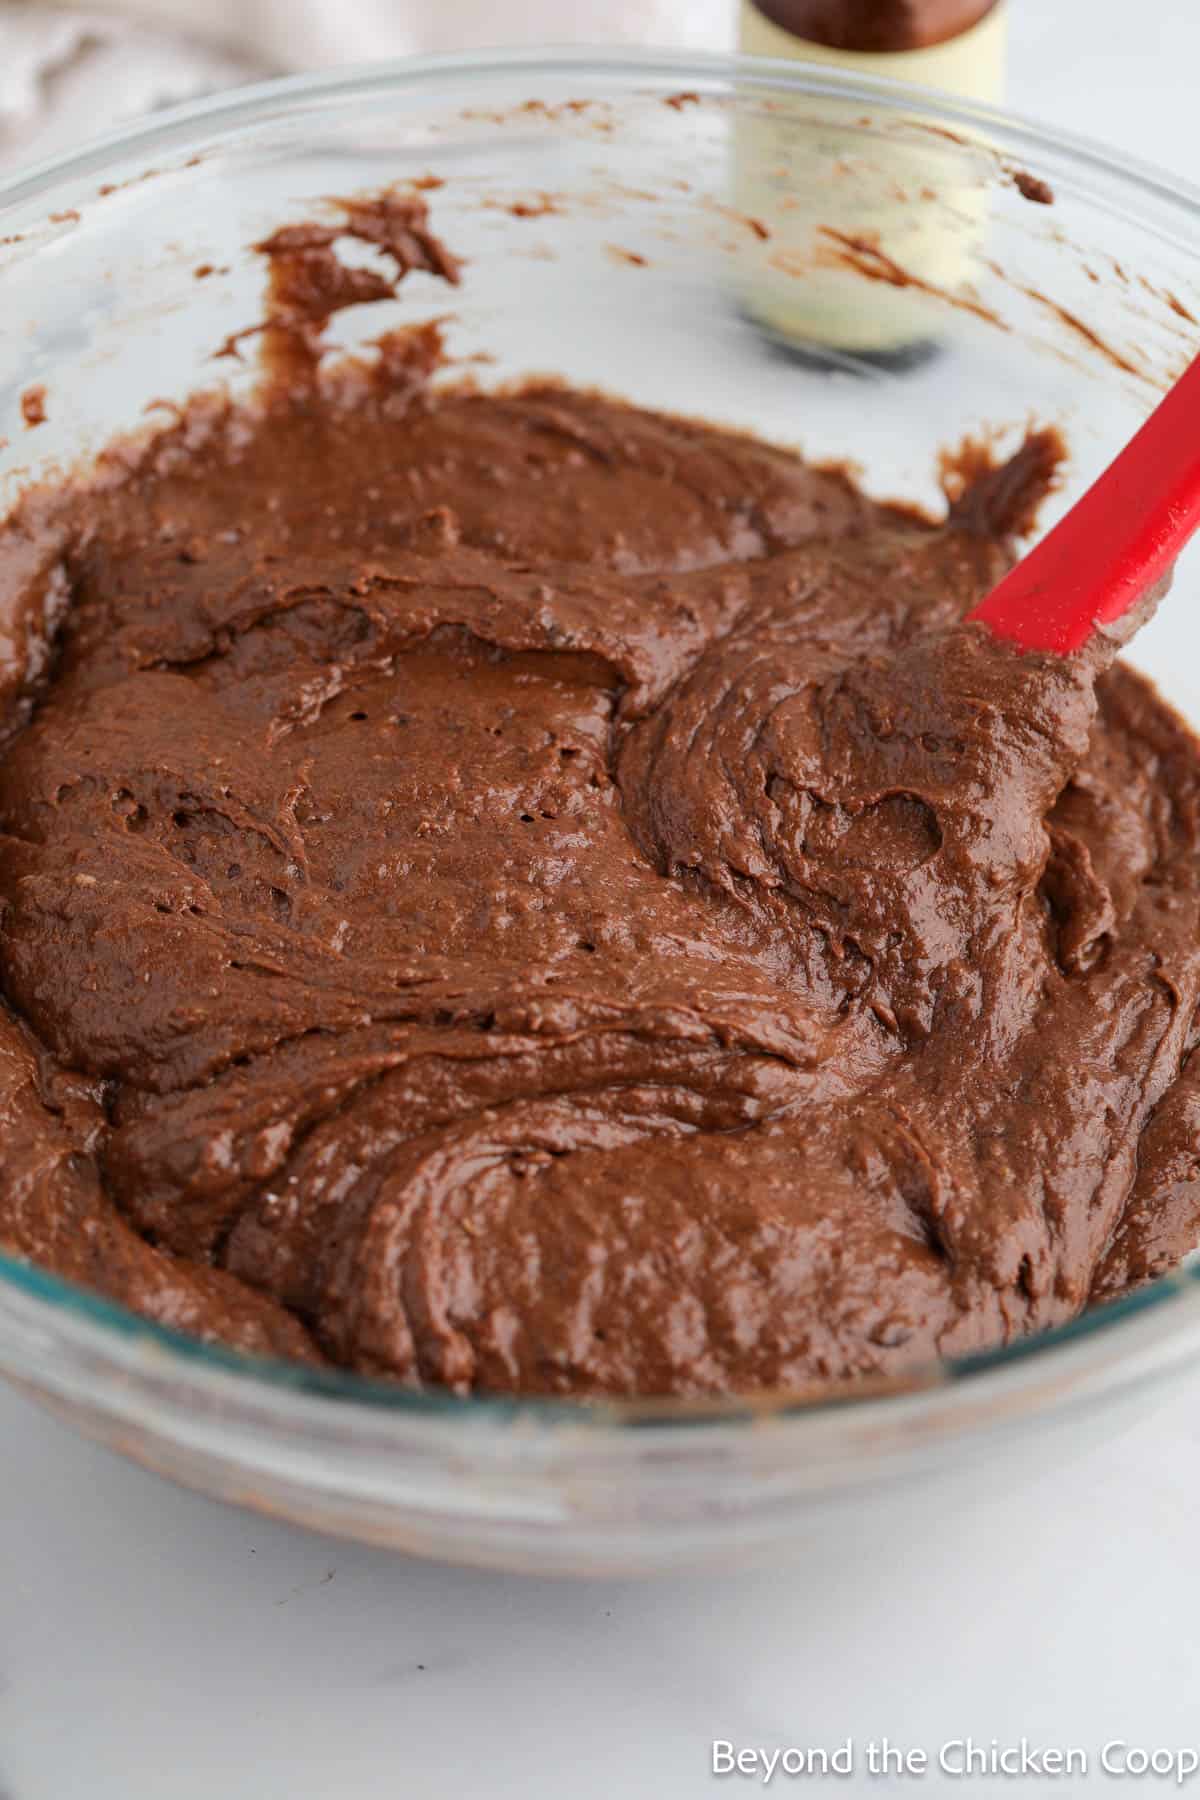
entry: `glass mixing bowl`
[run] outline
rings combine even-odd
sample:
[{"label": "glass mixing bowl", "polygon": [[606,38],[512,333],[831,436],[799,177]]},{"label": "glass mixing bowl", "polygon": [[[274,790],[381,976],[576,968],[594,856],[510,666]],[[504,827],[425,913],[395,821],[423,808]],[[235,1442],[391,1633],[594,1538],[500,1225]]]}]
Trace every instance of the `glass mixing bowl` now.
[{"label": "glass mixing bowl", "polygon": [[[557,54],[450,58],[262,87],[170,114],[11,181],[0,195],[0,504],[196,388],[251,383],[253,366],[213,360],[224,339],[261,316],[262,264],[248,247],[282,222],[320,216],[327,197],[431,175],[434,225],[467,263],[447,328],[451,353],[482,383],[547,372],[854,462],[874,493],[939,506],[938,451],[970,431],[1016,441],[1031,419],[1062,425],[1072,452],[1062,507],[1116,450],[1200,343],[1200,193],[1095,148],[985,110],[799,67],[746,61]],[[635,1570],[763,1550],[799,1540],[824,1518],[867,1519],[918,1478],[938,1483],[938,1505],[969,1501],[972,1485],[1029,1472],[1144,1405],[1200,1351],[1200,1283],[1188,1269],[1051,1335],[968,1361],[929,1368],[899,1391],[864,1388],[839,1401],[575,1406],[420,1394],[235,1357],[162,1330],[11,1260],[0,1265],[0,1367],[93,1435],[194,1487],[325,1529],[447,1558],[534,1569]],[[1183,711],[1200,720],[1200,661],[1186,597],[1195,562],[1133,654]],[[337,341],[364,345],[385,326],[446,313],[446,292],[417,274],[392,302],[339,315]],[[20,401],[43,386],[45,422],[30,430]]]}]

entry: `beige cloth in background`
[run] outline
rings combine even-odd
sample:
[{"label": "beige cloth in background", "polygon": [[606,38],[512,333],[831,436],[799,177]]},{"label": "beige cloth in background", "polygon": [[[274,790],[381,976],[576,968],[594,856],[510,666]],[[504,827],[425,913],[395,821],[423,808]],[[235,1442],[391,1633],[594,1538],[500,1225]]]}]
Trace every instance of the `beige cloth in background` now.
[{"label": "beige cloth in background", "polygon": [[723,49],[732,45],[735,0],[410,0],[104,0],[96,11],[51,6],[44,0],[0,0],[0,169],[32,162],[143,113],[263,75],[422,53],[526,44],[641,44],[693,49]]},{"label": "beige cloth in background", "polygon": [[731,41],[733,8],[729,0],[145,0],[126,9],[228,46],[239,47],[280,66],[294,69],[417,53],[525,43],[620,43],[720,49]]},{"label": "beige cloth in background", "polygon": [[197,39],[182,39],[173,31],[105,13],[0,1],[0,171],[5,172],[70,148],[73,144],[157,108],[180,103],[273,71],[264,61]]}]

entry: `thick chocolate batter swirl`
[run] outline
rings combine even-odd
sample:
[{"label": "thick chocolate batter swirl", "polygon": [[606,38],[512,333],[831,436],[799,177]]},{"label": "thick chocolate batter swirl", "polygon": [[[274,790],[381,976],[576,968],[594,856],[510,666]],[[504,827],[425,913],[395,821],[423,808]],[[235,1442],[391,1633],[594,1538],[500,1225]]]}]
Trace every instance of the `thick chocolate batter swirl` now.
[{"label": "thick chocolate batter swirl", "polygon": [[307,381],[254,413],[199,403],[138,456],[111,462],[86,490],[31,499],[0,539],[0,979],[0,1243],[164,1321],[233,1345],[464,1390],[630,1395],[722,1393],[886,1373],[1044,1328],[1172,1264],[1197,1238],[1200,761],[1192,737],[1106,646],[1072,660],[1016,656],[961,619],[1008,561],[1007,536],[1047,472],[1044,440],[970,490],[942,527],[866,501],[845,478],[746,439],[549,386],[505,396],[431,392],[417,379],[429,338],[392,349],[381,381]]}]

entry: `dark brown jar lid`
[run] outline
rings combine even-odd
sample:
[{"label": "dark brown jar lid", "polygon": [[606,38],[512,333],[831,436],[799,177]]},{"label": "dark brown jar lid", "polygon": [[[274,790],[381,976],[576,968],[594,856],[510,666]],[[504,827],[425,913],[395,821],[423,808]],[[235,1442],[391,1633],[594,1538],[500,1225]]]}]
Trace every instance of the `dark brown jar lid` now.
[{"label": "dark brown jar lid", "polygon": [[750,0],[757,10],[772,23],[797,37],[835,49],[857,52],[900,52],[926,48],[952,40],[977,24],[995,7],[999,0]]}]

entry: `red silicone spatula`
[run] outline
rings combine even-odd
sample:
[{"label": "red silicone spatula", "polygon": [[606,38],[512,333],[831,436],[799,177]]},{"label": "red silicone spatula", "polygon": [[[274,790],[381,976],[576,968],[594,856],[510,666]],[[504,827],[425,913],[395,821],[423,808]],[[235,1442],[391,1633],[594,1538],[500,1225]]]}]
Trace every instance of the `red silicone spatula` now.
[{"label": "red silicone spatula", "polygon": [[1082,647],[1098,625],[1112,623],[1128,612],[1169,570],[1200,523],[1200,358],[1196,359],[1104,474],[968,616],[1025,650],[1068,654]]}]

